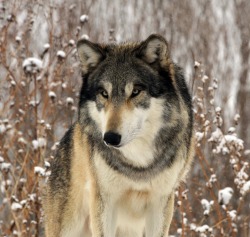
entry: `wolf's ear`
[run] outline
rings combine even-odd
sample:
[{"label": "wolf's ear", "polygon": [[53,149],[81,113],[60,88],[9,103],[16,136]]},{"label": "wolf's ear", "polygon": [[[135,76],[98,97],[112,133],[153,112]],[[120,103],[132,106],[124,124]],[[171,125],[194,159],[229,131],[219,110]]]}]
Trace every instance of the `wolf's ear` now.
[{"label": "wolf's ear", "polygon": [[170,58],[169,53],[170,55],[167,41],[161,36],[156,34],[151,34],[146,40],[141,43],[139,47],[136,51],[136,55],[143,60],[149,64],[159,63],[162,66],[167,65]]},{"label": "wolf's ear", "polygon": [[80,60],[82,71],[85,74],[89,72],[95,68],[103,59],[105,56],[105,55],[100,45],[93,43],[87,40],[83,39],[83,40],[78,41],[77,46],[78,55]]}]

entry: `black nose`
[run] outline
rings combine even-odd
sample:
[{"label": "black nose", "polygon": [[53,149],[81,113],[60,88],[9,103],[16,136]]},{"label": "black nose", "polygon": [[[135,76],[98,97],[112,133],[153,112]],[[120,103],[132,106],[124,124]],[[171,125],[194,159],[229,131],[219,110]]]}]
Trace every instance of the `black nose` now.
[{"label": "black nose", "polygon": [[120,135],[116,133],[110,132],[106,132],[104,135],[104,140],[107,145],[118,146],[120,144],[121,140],[121,135]]}]

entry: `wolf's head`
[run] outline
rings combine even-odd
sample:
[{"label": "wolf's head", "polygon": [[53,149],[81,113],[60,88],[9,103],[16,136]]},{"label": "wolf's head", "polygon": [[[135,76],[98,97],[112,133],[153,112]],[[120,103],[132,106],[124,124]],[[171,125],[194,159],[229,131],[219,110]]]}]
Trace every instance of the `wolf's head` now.
[{"label": "wolf's head", "polygon": [[168,45],[165,39],[158,35],[151,35],[144,41],[140,43],[126,43],[118,45],[114,44],[110,44],[106,45],[93,43],[87,40],[82,40],[78,42],[77,47],[83,75],[83,85],[80,96],[80,112],[88,114],[91,120],[95,122],[97,129],[102,133],[102,138],[106,145],[117,148],[121,148],[131,143],[131,141],[142,141],[147,142],[152,141],[156,134],[166,121],[163,117],[170,117],[173,113],[172,108],[178,99],[176,94],[174,78],[174,66],[170,59]]}]

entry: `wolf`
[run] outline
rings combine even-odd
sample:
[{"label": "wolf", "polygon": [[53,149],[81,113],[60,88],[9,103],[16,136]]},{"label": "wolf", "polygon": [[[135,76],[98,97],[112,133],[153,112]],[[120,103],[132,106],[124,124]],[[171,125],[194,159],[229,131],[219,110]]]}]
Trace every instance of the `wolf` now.
[{"label": "wolf", "polygon": [[175,190],[186,175],[192,162],[194,146],[193,129],[192,100],[183,75],[182,69],[172,61],[167,41],[160,35],[152,34],[146,40],[134,43],[108,44],[98,44],[85,39],[78,42],[77,47],[83,82],[80,93],[77,121],[72,125],[61,140],[56,156],[51,165],[51,174],[48,180],[44,197],[45,229],[46,237],[164,237],[168,236],[170,224],[173,216],[174,206],[174,194]]}]

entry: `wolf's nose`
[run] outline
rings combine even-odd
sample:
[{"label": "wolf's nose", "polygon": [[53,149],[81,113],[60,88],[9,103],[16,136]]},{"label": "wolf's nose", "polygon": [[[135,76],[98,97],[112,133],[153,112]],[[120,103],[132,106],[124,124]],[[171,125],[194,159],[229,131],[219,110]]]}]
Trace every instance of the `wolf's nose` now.
[{"label": "wolf's nose", "polygon": [[106,132],[104,135],[104,140],[107,145],[118,146],[120,144],[121,140],[121,135],[120,135],[116,133],[110,132]]}]

